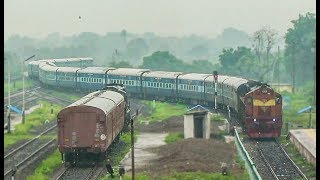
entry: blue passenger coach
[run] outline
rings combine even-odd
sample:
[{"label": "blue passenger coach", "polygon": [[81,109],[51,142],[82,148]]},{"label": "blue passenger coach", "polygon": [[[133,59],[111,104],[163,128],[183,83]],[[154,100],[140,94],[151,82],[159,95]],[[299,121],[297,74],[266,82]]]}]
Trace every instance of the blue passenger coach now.
[{"label": "blue passenger coach", "polygon": [[141,94],[141,77],[143,73],[151,71],[147,69],[139,69],[123,68],[119,68],[117,69],[108,71],[106,74],[108,82],[109,83],[114,83],[123,84],[126,88],[128,95],[133,94]]},{"label": "blue passenger coach", "polygon": [[181,72],[175,72],[155,71],[150,71],[152,72],[147,72],[142,75],[142,93],[144,97],[148,97],[147,96],[156,98],[157,99],[159,98],[172,99],[172,97],[177,97],[176,91],[177,77],[183,73]]},{"label": "blue passenger coach", "polygon": [[[189,74],[184,74],[178,77],[178,94],[179,98],[184,99],[188,99],[191,101],[203,101],[205,100],[204,89],[204,80],[209,76],[213,76],[209,74],[203,74],[191,73],[187,73]],[[200,102],[196,102],[194,103],[198,103]]]},{"label": "blue passenger coach", "polygon": [[56,72],[59,67],[58,67],[54,64],[50,62],[44,62],[39,65],[39,78],[40,82],[41,82],[45,85],[53,86],[53,87],[57,85]]},{"label": "blue passenger coach", "polygon": [[106,73],[110,70],[116,68],[97,67],[86,67],[88,68],[81,69],[77,71],[77,84],[76,88],[80,90],[89,91],[101,89],[105,87],[106,81]]},{"label": "blue passenger coach", "polygon": [[59,67],[57,70],[56,76],[57,80],[57,87],[64,88],[75,88],[77,83],[76,82],[76,72],[81,69],[80,68],[68,67]]}]

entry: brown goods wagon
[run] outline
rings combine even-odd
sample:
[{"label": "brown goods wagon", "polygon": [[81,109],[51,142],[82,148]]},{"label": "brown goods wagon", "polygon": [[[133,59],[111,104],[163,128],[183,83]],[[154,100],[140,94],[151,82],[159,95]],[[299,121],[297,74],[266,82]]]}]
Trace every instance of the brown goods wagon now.
[{"label": "brown goods wagon", "polygon": [[105,152],[113,141],[118,135],[122,129],[124,124],[124,115],[125,101],[123,96],[119,93],[112,91],[102,90],[91,93],[70,105],[60,111],[57,116],[58,126],[58,148],[61,153],[84,152],[100,153]]}]

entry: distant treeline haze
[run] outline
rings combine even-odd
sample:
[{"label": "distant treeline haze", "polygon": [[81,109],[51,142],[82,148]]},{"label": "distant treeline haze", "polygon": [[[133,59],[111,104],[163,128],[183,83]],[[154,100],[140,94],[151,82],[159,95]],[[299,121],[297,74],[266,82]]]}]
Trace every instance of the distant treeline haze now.
[{"label": "distant treeline haze", "polygon": [[[13,76],[21,77],[21,61],[35,54],[37,59],[59,58],[72,57],[93,57],[97,66],[101,66],[147,68],[154,70],[206,73],[212,73],[213,70],[218,70],[220,74],[232,75],[245,77],[272,83],[280,82],[293,84],[295,87],[299,87],[312,84],[314,76],[315,54],[316,24],[315,14],[309,13],[304,15],[300,15],[298,19],[291,21],[293,27],[288,30],[284,37],[278,34],[277,30],[270,27],[262,27],[253,34],[249,35],[245,32],[232,28],[225,29],[222,34],[217,37],[212,39],[194,35],[182,37],[162,37],[150,32],[139,34],[130,33],[125,30],[118,32],[110,32],[105,35],[100,35],[90,32],[84,32],[78,35],[68,36],[63,36],[58,33],[49,34],[45,39],[34,39],[29,37],[11,36],[4,44],[5,67],[7,67],[7,61],[11,62],[11,72]],[[4,78],[7,78],[7,68],[5,68],[5,72]]]}]

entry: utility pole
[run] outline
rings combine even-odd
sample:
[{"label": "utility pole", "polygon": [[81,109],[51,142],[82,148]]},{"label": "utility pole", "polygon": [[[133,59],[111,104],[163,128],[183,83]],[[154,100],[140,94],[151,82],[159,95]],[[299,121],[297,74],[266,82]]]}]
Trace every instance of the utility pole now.
[{"label": "utility pole", "polygon": [[25,94],[24,79],[24,62],[25,62],[29,60],[34,57],[36,56],[34,55],[30,57],[23,61],[22,62],[22,73],[23,87],[23,100],[22,115],[22,122],[24,125],[25,121]]},{"label": "utility pole", "polygon": [[132,117],[131,120],[131,157],[132,165],[131,163],[132,167],[132,180],[134,180],[135,173],[134,166],[134,132],[133,121],[134,117]]},{"label": "utility pole", "polygon": [[292,88],[292,92],[295,93],[295,55],[294,57],[295,53],[295,49],[296,51],[295,46],[295,42],[293,42],[293,46],[292,59],[293,63],[292,61],[292,83],[293,87]]},{"label": "utility pole", "polygon": [[277,67],[277,71],[278,79],[277,77],[278,83],[278,92],[280,92],[280,68],[279,70],[280,62],[280,46],[278,46],[278,55],[277,53],[278,57]]},{"label": "utility pole", "polygon": [[10,99],[10,60],[8,60],[8,118],[7,116],[8,120],[8,129],[7,133],[11,133],[11,128],[10,113],[11,113],[10,108],[11,104]]},{"label": "utility pole", "polygon": [[217,71],[213,71],[214,83],[214,96],[215,102],[214,107],[217,112],[217,104],[216,100],[217,92],[217,87],[218,73]]},{"label": "utility pole", "polygon": [[316,105],[316,48],[315,50],[316,46],[316,41],[314,38],[313,43],[313,45],[312,50],[314,54],[314,64],[313,69],[314,83],[314,105]]},{"label": "utility pole", "polygon": [[134,161],[134,130],[133,121],[138,115],[138,110],[136,110],[136,114],[133,116],[132,116],[130,121],[131,123],[131,157],[132,165],[131,163],[132,167],[132,180],[136,179],[135,178],[135,174]]}]

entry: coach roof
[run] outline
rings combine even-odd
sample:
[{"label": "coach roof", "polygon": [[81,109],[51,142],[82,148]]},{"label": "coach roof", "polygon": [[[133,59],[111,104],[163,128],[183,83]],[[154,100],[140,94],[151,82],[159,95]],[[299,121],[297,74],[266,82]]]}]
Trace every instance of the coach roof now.
[{"label": "coach roof", "polygon": [[143,74],[143,77],[151,77],[164,78],[168,78],[173,79],[177,77],[179,75],[183,73],[181,72],[174,72],[158,71],[150,71],[152,72],[147,72]]},{"label": "coach roof", "polygon": [[135,76],[140,76],[143,72],[147,72],[151,70],[147,69],[140,69],[124,68],[117,68],[119,69],[112,70],[108,72],[108,74],[115,75],[122,75],[126,76],[124,75]]}]

